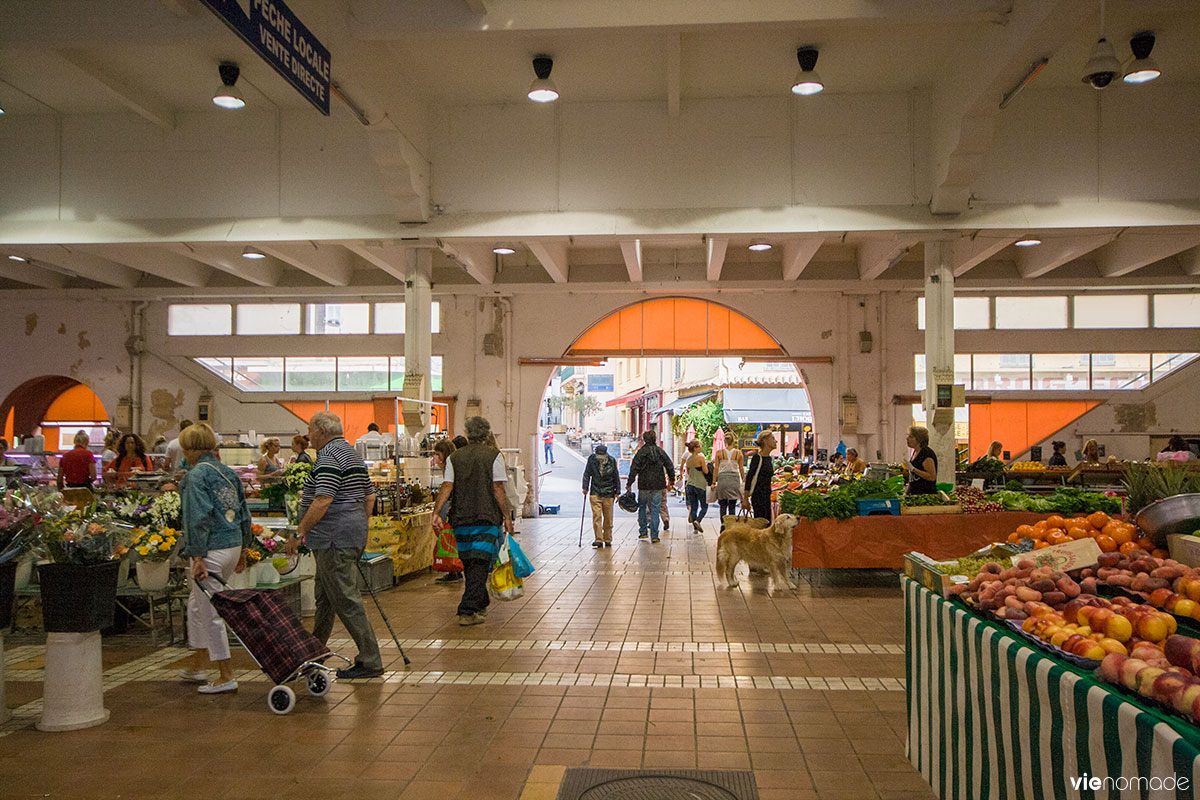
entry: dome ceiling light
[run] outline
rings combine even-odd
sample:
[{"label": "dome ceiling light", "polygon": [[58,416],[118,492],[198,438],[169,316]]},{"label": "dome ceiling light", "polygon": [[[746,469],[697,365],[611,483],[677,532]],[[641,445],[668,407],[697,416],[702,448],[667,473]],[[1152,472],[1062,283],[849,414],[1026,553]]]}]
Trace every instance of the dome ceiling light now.
[{"label": "dome ceiling light", "polygon": [[237,110],[245,107],[245,101],[235,86],[240,74],[240,67],[235,62],[221,62],[219,66],[219,73],[223,84],[213,93],[212,102],[219,107],[228,110]]},{"label": "dome ceiling light", "polygon": [[797,59],[801,67],[791,88],[792,93],[803,96],[810,96],[820,93],[824,88],[823,83],[815,68],[819,53],[815,47],[809,46],[803,46],[797,49]]},{"label": "dome ceiling light", "polygon": [[1157,78],[1162,74],[1156,62],[1149,56],[1155,44],[1155,36],[1153,32],[1143,31],[1134,35],[1131,39],[1130,44],[1134,59],[1126,69],[1123,76],[1123,82],[1130,84],[1139,84],[1148,82]]},{"label": "dome ceiling light", "polygon": [[558,99],[559,94],[554,82],[549,78],[553,65],[553,59],[546,55],[538,55],[533,58],[533,66],[536,78],[530,85],[527,95],[530,100],[539,103],[549,103]]}]

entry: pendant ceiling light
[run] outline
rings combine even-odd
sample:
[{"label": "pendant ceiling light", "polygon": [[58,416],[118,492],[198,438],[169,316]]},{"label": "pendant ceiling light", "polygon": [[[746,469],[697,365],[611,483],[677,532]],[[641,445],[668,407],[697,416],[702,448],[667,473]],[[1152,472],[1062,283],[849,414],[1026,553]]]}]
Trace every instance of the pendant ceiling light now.
[{"label": "pendant ceiling light", "polygon": [[243,98],[235,85],[240,74],[240,69],[236,63],[230,62],[222,62],[219,66],[219,73],[223,84],[213,93],[212,102],[219,107],[228,110],[235,110],[243,108],[246,104]]},{"label": "pendant ceiling light", "polygon": [[1155,43],[1155,37],[1152,31],[1145,31],[1135,34],[1130,41],[1130,45],[1135,59],[1124,72],[1123,81],[1129,84],[1137,84],[1149,82],[1159,77],[1161,72],[1156,63],[1150,56]]},{"label": "pendant ceiling light", "polygon": [[492,253],[499,255],[511,255],[515,253],[515,249],[507,245],[498,245],[493,248]]},{"label": "pendant ceiling light", "polygon": [[249,247],[245,247],[240,255],[245,259],[256,260],[265,259],[266,255],[256,249]]},{"label": "pendant ceiling light", "polygon": [[755,241],[748,246],[748,250],[756,252],[762,252],[771,250],[773,246],[769,243],[764,241]]},{"label": "pendant ceiling light", "polygon": [[805,96],[815,95],[823,91],[824,87],[823,83],[815,68],[819,53],[815,47],[805,46],[797,49],[797,59],[801,67],[790,90],[795,94]]},{"label": "pendant ceiling light", "polygon": [[530,100],[539,103],[548,103],[557,100],[559,96],[556,86],[550,78],[553,62],[552,58],[546,55],[538,55],[533,58],[533,66],[536,78],[530,85],[527,95]]},{"label": "pendant ceiling light", "polygon": [[1039,245],[1042,243],[1040,239],[1035,236],[1027,236],[1015,242],[1015,246],[1020,247],[1030,247]]}]

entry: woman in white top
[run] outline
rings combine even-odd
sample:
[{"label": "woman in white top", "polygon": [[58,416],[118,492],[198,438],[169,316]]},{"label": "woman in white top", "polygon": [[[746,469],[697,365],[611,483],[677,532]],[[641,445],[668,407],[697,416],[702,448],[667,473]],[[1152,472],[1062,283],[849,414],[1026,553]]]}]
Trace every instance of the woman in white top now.
[{"label": "woman in white top", "polygon": [[103,472],[113,460],[117,458],[116,446],[121,436],[120,431],[113,429],[109,429],[105,436],[104,447],[101,457],[101,471]]},{"label": "woman in white top", "polygon": [[[742,487],[745,478],[743,453],[739,450],[727,447],[715,453],[713,461],[716,471],[716,496],[720,509],[723,530],[725,516],[736,514],[737,504],[742,497]],[[727,441],[732,437],[727,433]]]}]

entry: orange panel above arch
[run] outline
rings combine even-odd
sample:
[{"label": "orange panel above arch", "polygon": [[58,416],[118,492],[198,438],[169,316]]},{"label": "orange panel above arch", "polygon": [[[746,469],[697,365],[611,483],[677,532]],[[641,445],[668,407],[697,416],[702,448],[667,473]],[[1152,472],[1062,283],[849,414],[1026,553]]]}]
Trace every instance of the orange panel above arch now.
[{"label": "orange panel above arch", "polygon": [[775,356],[786,358],[786,353],[774,338],[756,323],[738,312],[712,302],[691,298],[659,298],[642,302],[619,310],[598,321],[579,337],[564,355],[573,356],[644,356],[667,355],[723,356]]},{"label": "orange panel above arch", "polygon": [[1028,400],[994,401],[988,403],[971,405],[969,416],[969,457],[972,461],[984,455],[992,441],[999,441],[1014,457],[1029,450],[1031,446],[1046,439],[1101,404],[1098,400]]}]

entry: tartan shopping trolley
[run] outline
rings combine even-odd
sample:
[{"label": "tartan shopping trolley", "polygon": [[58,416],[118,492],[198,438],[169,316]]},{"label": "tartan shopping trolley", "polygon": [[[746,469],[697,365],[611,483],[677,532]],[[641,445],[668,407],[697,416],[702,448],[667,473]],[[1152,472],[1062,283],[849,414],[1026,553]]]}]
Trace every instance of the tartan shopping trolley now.
[{"label": "tartan shopping trolley", "polygon": [[[267,694],[267,705],[274,713],[282,715],[290,712],[296,704],[296,693],[287,684],[304,677],[309,694],[320,697],[327,693],[332,683],[330,674],[337,670],[322,663],[331,656],[351,664],[351,660],[333,652],[303,626],[296,615],[276,591],[253,589],[228,589],[212,591],[201,581],[197,582],[217,611],[255,662],[276,685]],[[210,572],[209,576],[225,587],[225,581]]]}]

